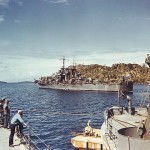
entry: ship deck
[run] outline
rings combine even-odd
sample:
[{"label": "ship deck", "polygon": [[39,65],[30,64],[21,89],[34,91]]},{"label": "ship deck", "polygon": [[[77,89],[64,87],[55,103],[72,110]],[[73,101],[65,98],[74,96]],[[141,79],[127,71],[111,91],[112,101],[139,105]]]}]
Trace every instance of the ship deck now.
[{"label": "ship deck", "polygon": [[118,130],[123,128],[134,127],[139,127],[141,123],[141,121],[145,120],[147,116],[147,110],[144,108],[142,108],[138,109],[140,108],[136,109],[137,113],[138,114],[132,115],[128,114],[128,113],[121,115],[114,115],[113,117],[109,118],[107,123],[105,122],[102,124],[101,129],[102,141],[107,148],[109,150],[117,150],[118,148]]},{"label": "ship deck", "polygon": [[14,147],[9,147],[9,140],[10,130],[8,129],[0,128],[0,150],[27,150],[25,146],[22,144],[20,144],[20,139],[18,138],[16,137],[18,136],[14,135]]}]

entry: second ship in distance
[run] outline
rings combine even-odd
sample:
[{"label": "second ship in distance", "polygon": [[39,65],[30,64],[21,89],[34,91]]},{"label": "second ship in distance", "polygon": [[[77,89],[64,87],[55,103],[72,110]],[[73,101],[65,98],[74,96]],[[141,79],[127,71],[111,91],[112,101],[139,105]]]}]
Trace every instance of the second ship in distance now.
[{"label": "second ship in distance", "polygon": [[125,93],[132,93],[133,91],[133,82],[131,79],[130,75],[126,76],[121,76],[119,80],[112,80],[105,82],[107,81],[101,81],[97,79],[90,77],[84,77],[81,73],[79,68],[78,70],[78,66],[74,65],[67,67],[65,67],[65,57],[61,60],[63,60],[63,65],[54,75],[46,77],[42,77],[39,79],[34,81],[39,85],[39,88],[46,89],[68,90],[75,91],[92,91],[111,92],[118,92],[119,90]]}]

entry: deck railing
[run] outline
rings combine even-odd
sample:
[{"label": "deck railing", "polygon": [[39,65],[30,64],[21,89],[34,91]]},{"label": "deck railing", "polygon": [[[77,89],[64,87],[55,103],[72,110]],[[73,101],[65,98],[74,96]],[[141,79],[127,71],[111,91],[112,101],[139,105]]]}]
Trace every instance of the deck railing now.
[{"label": "deck railing", "polygon": [[51,150],[50,145],[47,145],[33,130],[33,129],[28,126],[27,125],[27,130],[23,137],[23,140],[27,149],[30,150]]},{"label": "deck railing", "polygon": [[116,148],[117,146],[117,129],[113,126],[112,125],[112,120],[109,120],[107,126],[108,124],[107,128],[108,126],[108,133],[107,133],[111,140],[114,142]]}]

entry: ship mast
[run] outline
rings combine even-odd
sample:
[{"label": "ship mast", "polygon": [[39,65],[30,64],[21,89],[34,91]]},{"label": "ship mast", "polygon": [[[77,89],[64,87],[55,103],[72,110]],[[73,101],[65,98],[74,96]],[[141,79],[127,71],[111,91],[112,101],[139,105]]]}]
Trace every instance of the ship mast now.
[{"label": "ship mast", "polygon": [[65,68],[65,60],[66,60],[64,55],[62,61],[63,59],[63,71]]},{"label": "ship mast", "polygon": [[73,67],[75,67],[76,66],[75,59],[73,59]]},{"label": "ship mast", "polygon": [[60,60],[63,60],[63,64],[62,69],[64,74],[65,66],[65,61],[66,59],[64,55],[63,58]]},{"label": "ship mast", "polygon": [[148,53],[147,56],[145,60],[145,62],[150,68],[150,55]]}]

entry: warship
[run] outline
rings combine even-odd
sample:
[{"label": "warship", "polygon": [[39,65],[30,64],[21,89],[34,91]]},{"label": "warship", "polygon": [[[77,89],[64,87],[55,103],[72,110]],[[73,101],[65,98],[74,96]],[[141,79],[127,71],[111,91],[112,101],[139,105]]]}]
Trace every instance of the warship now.
[{"label": "warship", "polygon": [[133,90],[133,82],[130,78],[122,76],[119,80],[114,80],[107,82],[102,82],[96,79],[89,78],[83,77],[75,65],[70,66],[66,68],[65,67],[65,58],[63,58],[63,64],[62,68],[52,76],[48,77],[42,77],[38,80],[33,81],[39,85],[39,88],[46,89],[52,89],[63,90],[82,91],[94,91],[113,92],[118,92],[118,90],[120,90],[126,93],[131,92],[132,94]]}]

